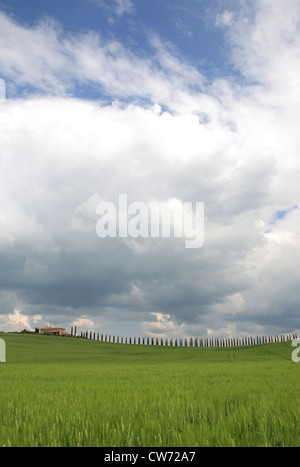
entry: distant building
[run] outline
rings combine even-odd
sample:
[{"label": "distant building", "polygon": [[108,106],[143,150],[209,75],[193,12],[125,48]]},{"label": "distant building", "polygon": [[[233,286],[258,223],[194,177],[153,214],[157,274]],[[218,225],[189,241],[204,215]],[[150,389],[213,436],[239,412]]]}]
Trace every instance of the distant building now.
[{"label": "distant building", "polygon": [[45,327],[40,329],[40,334],[55,335],[61,335],[59,336],[67,335],[67,334],[64,328],[58,327]]}]

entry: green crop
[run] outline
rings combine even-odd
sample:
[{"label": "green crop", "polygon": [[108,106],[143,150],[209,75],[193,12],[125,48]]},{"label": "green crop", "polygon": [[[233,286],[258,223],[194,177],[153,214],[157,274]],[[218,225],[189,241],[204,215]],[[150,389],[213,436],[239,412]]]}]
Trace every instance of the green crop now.
[{"label": "green crop", "polygon": [[290,342],[230,348],[191,348],[114,344],[85,339],[21,334],[1,334],[7,345],[7,362],[0,365],[0,446],[53,446],[158,447],[237,446],[299,446],[300,407],[299,400],[300,365],[291,360],[292,347]]}]

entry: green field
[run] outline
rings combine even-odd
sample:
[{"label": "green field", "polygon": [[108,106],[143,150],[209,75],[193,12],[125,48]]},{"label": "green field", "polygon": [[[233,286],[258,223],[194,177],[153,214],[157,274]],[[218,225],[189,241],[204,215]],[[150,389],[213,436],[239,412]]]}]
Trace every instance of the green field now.
[{"label": "green field", "polygon": [[0,446],[51,446],[158,447],[237,446],[300,446],[300,389],[300,365],[291,361],[292,343],[263,344],[251,347],[221,348],[189,348],[114,344],[84,339],[22,334],[0,334],[6,342],[8,362],[0,364]]}]

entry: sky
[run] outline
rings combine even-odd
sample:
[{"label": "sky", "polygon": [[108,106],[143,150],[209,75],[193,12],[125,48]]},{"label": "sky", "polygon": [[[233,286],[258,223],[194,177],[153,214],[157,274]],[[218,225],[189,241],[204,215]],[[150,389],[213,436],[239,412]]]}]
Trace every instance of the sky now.
[{"label": "sky", "polygon": [[[88,331],[127,337],[238,337],[299,332],[300,287],[299,252],[300,241],[299,158],[300,136],[300,5],[298,0],[188,0],[28,0],[1,0],[0,8],[0,331],[17,331],[46,326],[77,327],[77,333]],[[129,203],[140,202],[147,206],[153,201],[167,204],[204,203],[204,242],[200,248],[186,248],[184,238],[99,237],[96,227],[99,220],[99,203],[108,202],[118,207],[119,194],[126,194]]]}]

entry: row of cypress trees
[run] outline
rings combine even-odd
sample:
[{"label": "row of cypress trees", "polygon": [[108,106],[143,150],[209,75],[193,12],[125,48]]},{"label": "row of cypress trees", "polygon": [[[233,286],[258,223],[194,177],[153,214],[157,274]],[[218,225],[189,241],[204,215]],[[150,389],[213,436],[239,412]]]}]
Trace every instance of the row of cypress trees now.
[{"label": "row of cypress trees", "polygon": [[77,334],[77,329],[72,327],[71,330],[71,336],[78,337],[106,342],[126,344],[171,346],[188,347],[227,347],[251,345],[280,342],[286,342],[297,338],[297,334],[295,334],[268,336],[244,337],[240,338],[192,338],[194,337],[186,338],[161,338],[147,337],[143,338],[139,337],[121,337],[113,335],[101,334],[90,331],[81,332],[79,337]]}]

